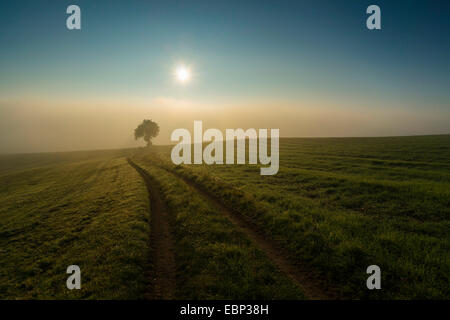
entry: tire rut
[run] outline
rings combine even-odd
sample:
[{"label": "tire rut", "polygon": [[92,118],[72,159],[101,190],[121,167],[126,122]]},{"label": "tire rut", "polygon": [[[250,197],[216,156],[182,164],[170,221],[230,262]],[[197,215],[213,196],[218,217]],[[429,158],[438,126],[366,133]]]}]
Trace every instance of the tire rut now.
[{"label": "tire rut", "polygon": [[326,281],[316,273],[306,267],[293,263],[286,257],[290,256],[288,252],[267,236],[252,222],[243,217],[243,215],[227,207],[215,196],[188,178],[178,175],[163,166],[155,164],[158,167],[170,173],[183,181],[196,191],[223,213],[233,224],[239,228],[241,232],[245,233],[259,249],[263,251],[279,270],[291,279],[298,287],[302,289],[306,297],[313,300],[322,300],[337,299],[338,296],[334,288],[326,288]]},{"label": "tire rut", "polygon": [[158,183],[143,169],[128,158],[128,163],[138,172],[145,182],[149,195],[151,216],[150,227],[151,232],[150,239],[150,247],[153,265],[153,272],[150,279],[151,287],[150,294],[145,298],[152,299],[161,299],[166,300],[175,298],[176,282],[176,267],[174,255],[174,244],[170,228],[168,213],[164,202],[162,199],[160,189]]}]

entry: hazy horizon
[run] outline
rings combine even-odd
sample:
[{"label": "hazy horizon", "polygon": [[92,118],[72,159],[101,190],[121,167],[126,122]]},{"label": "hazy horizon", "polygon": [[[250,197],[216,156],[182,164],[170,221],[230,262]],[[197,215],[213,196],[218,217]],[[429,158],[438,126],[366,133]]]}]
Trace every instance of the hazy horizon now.
[{"label": "hazy horizon", "polygon": [[[280,137],[369,137],[450,134],[450,45],[447,38],[450,24],[443,8],[450,5],[445,2],[377,1],[382,13],[382,30],[367,30],[365,25],[367,1],[338,3],[330,1],[303,2],[299,1],[197,2],[77,1],[81,9],[82,29],[69,31],[65,24],[68,1],[41,1],[6,2],[0,4],[0,39],[4,45],[0,53],[0,153],[18,153],[109,149],[142,146],[143,142],[134,140],[133,129],[144,119],[152,119],[160,125],[160,135],[154,140],[154,144],[170,144],[170,133],[177,128],[192,130],[194,120],[202,120],[205,128],[280,128]],[[185,84],[174,80],[174,69],[181,64],[189,68],[191,78]]]}]

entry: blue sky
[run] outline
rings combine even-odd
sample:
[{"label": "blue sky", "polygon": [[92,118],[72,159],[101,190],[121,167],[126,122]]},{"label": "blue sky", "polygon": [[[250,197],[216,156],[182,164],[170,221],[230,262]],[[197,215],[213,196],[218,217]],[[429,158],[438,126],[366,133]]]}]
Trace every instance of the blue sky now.
[{"label": "blue sky", "polygon": [[[450,104],[449,84],[450,80],[450,4],[445,1],[147,1],[83,1],[22,1],[1,1],[0,8],[0,95],[5,99],[31,99],[35,97],[57,99],[123,99],[129,97],[147,99],[162,97],[192,101],[225,101],[235,104],[244,101],[288,101],[294,104],[315,101],[323,106],[334,100],[341,104],[377,108],[401,106],[414,112],[420,110],[432,113],[449,112]],[[82,15],[82,31],[69,31],[66,27],[66,7],[71,4],[80,5]],[[381,7],[382,30],[372,31],[365,27],[366,9],[372,3]],[[181,86],[174,83],[172,73],[174,67],[181,62],[192,66],[193,78],[189,85]]]}]

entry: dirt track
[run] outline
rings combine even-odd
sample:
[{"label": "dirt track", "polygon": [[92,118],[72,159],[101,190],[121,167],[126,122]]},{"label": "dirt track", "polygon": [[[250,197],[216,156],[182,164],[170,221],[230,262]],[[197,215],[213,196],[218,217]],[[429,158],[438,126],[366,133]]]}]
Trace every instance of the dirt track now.
[{"label": "dirt track", "polygon": [[[275,264],[278,269],[292,280],[297,286],[301,288],[308,299],[320,300],[329,299],[336,299],[337,296],[331,288],[325,289],[324,280],[315,273],[310,271],[306,268],[293,263],[287,258],[289,254],[272,240],[262,233],[258,227],[244,218],[243,215],[225,206],[218,198],[187,178],[177,175],[173,172],[162,166],[154,165],[165,170],[177,178],[185,182],[195,192],[201,195],[204,199],[215,207],[246,235],[260,250],[264,251],[268,258]],[[144,170],[130,160],[127,161],[139,172],[146,182],[150,195],[152,190],[154,195],[150,199],[152,203],[152,231],[154,238],[153,246],[156,250],[155,259],[165,265],[155,268],[158,277],[155,280],[156,288],[159,288],[160,292],[166,291],[163,286],[173,286],[173,291],[175,286],[174,280],[167,279],[166,284],[161,277],[174,275],[175,265],[173,258],[173,251],[171,243],[168,221],[165,211],[164,204],[159,195],[157,184]],[[173,263],[173,267],[168,268],[165,261],[169,261]],[[164,295],[168,299],[172,295]]]},{"label": "dirt track", "polygon": [[247,235],[260,250],[264,251],[267,256],[278,268],[282,272],[290,278],[297,286],[301,288],[308,299],[319,300],[336,299],[337,296],[332,288],[323,289],[325,281],[315,273],[310,271],[303,267],[294,264],[285,257],[289,256],[287,252],[262,233],[253,223],[246,221],[242,215],[225,206],[213,195],[192,181],[184,177],[175,174],[171,171],[161,166],[157,166],[163,169],[182,180],[197,192],[202,195],[204,199],[212,204],[244,233]]},{"label": "dirt track", "polygon": [[151,231],[150,242],[150,247],[152,256],[153,270],[151,277],[151,294],[146,298],[153,299],[174,299],[176,286],[175,278],[176,274],[176,269],[173,246],[173,242],[168,219],[168,214],[164,202],[161,197],[158,183],[144,170],[127,158],[129,164],[139,173],[144,180],[149,194],[151,219],[150,226]]}]

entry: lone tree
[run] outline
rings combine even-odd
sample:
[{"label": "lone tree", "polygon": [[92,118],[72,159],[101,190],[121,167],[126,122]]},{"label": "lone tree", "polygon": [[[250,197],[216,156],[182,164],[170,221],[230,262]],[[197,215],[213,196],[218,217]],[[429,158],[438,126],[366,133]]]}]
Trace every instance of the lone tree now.
[{"label": "lone tree", "polygon": [[142,137],[147,143],[148,148],[152,143],[151,144],[151,139],[155,137],[159,134],[159,125],[151,120],[143,120],[143,122],[134,130],[135,140],[136,140]]}]

